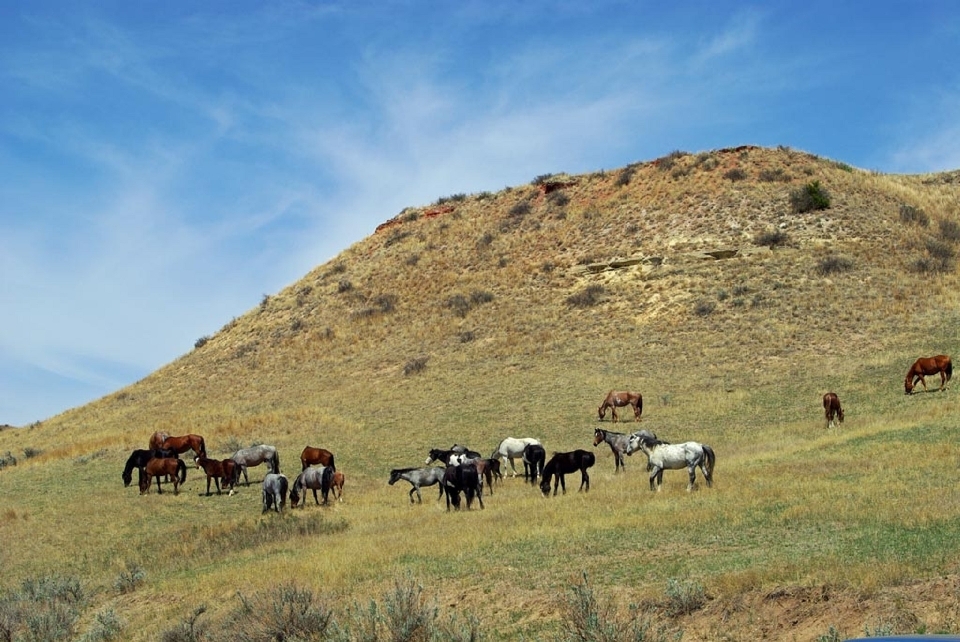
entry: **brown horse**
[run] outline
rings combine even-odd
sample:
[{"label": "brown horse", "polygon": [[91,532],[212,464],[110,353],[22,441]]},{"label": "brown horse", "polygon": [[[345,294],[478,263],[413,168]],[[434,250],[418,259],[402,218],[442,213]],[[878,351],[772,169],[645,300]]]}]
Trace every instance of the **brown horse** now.
[{"label": "brown horse", "polygon": [[330,451],[325,449],[306,446],[302,452],[300,458],[303,470],[312,465],[320,465],[330,467],[335,471],[334,456]]},{"label": "brown horse", "polygon": [[598,409],[599,420],[603,420],[609,407],[612,411],[612,422],[618,422],[619,418],[616,409],[620,407],[632,406],[634,411],[635,421],[641,421],[642,405],[642,394],[628,391],[615,391],[611,390],[607,394],[604,400]]},{"label": "brown horse", "polygon": [[829,392],[824,395],[822,400],[825,413],[826,425],[828,429],[835,425],[835,417],[842,425],[844,418],[844,413],[837,395],[833,392]]},{"label": "brown horse", "polygon": [[172,481],[174,488],[174,495],[178,494],[179,485],[185,482],[186,476],[186,466],[182,460],[171,458],[157,457],[149,460],[141,470],[139,481],[140,495],[148,493],[153,478],[156,478],[158,486],[158,494],[162,494],[161,477],[168,476]]},{"label": "brown horse", "polygon": [[197,456],[201,455],[206,456],[205,443],[203,436],[193,434],[181,436],[167,436],[161,444],[161,448],[168,450],[172,450],[180,454],[192,449]]},{"label": "brown horse", "polygon": [[952,373],[952,364],[949,356],[945,355],[936,355],[938,356],[917,359],[911,367],[906,375],[904,383],[905,389],[905,394],[911,394],[918,380],[923,386],[925,391],[927,390],[924,378],[925,375],[930,375],[939,374],[941,378],[941,384],[939,390],[944,390],[947,382],[951,379]]},{"label": "brown horse", "polygon": [[165,439],[169,437],[169,433],[158,431],[153,433],[149,440],[148,444],[148,450],[158,450],[162,448],[163,443]]},{"label": "brown horse", "polygon": [[331,485],[331,489],[335,498],[340,502],[344,502],[342,497],[345,478],[343,472],[338,471],[333,474]]},{"label": "brown horse", "polygon": [[239,476],[239,465],[231,459],[218,460],[208,459],[205,453],[195,457],[196,468],[203,468],[206,475],[206,495],[210,496],[210,484],[212,479],[214,481],[218,495],[222,494],[220,480],[223,480],[223,489],[229,488],[229,495],[234,495],[234,487],[238,480]]}]

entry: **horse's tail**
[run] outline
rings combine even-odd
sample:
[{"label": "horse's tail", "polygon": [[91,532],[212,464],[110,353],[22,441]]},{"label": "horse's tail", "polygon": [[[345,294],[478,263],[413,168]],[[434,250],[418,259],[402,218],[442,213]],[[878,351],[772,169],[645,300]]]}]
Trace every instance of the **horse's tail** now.
[{"label": "horse's tail", "polygon": [[181,459],[177,459],[177,472],[179,476],[179,483],[181,484],[185,483],[186,477],[186,471],[187,471],[185,463]]},{"label": "horse's tail", "polygon": [[330,455],[330,463],[329,467],[331,470],[331,474],[336,471],[335,460],[334,454],[332,452]]},{"label": "horse's tail", "polygon": [[946,377],[946,381],[950,381],[952,374],[952,363],[951,358],[947,357],[946,363],[944,368]]},{"label": "horse's tail", "polygon": [[715,464],[715,452],[709,445],[701,444],[704,454],[706,470],[708,471],[708,475],[712,476]]},{"label": "horse's tail", "polygon": [[273,473],[280,474],[280,460],[278,451],[274,451],[273,464],[274,469]]}]

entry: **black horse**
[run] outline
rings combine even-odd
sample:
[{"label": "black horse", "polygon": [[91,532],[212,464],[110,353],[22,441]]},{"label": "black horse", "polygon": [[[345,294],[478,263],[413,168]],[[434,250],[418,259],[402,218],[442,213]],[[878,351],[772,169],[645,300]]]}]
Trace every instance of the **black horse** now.
[{"label": "black horse", "polygon": [[571,452],[557,453],[545,464],[540,485],[541,492],[546,496],[550,493],[551,478],[555,476],[553,495],[557,494],[558,488],[562,488],[564,495],[566,493],[564,475],[579,470],[581,474],[581,481],[580,490],[589,491],[590,482],[587,470],[595,464],[595,455],[591,452],[579,449]]},{"label": "black horse", "polygon": [[167,450],[161,449],[157,450],[143,449],[137,449],[132,452],[126,463],[122,474],[122,478],[125,487],[129,486],[132,482],[132,473],[135,468],[142,472],[148,461],[152,458],[178,458],[177,453],[172,450]]},{"label": "black horse", "polygon": [[531,484],[536,484],[538,475],[542,476],[545,464],[546,456],[546,450],[539,444],[528,444],[523,451],[522,458],[524,466],[524,478],[529,480]]},{"label": "black horse", "polygon": [[475,496],[479,502],[480,508],[483,509],[481,477],[475,464],[470,463],[448,466],[444,471],[442,485],[447,497],[447,508],[448,512],[452,503],[455,509],[460,510],[460,491],[465,493],[467,505],[467,510],[471,508]]}]

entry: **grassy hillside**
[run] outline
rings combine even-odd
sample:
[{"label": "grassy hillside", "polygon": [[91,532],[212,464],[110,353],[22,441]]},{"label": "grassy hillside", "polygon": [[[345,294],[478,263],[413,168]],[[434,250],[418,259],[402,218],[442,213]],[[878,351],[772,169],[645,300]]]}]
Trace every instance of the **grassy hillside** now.
[{"label": "grassy hillside", "polygon": [[[292,582],[342,614],[411,580],[442,613],[473,614],[490,640],[558,636],[585,577],[612,621],[625,621],[632,603],[666,631],[684,631],[684,639],[816,639],[833,627],[846,636],[873,630],[958,630],[958,610],[935,606],[959,595],[956,390],[904,396],[903,376],[915,357],[956,352],[960,312],[954,256],[960,240],[960,173],[890,177],[792,150],[747,147],[663,158],[590,175],[549,175],[495,194],[453,195],[398,213],[373,234],[234,320],[172,363],[122,391],[27,428],[0,430],[0,449],[19,461],[0,470],[0,587],[13,594],[31,579],[60,575],[80,578],[88,595],[76,632],[94,630],[95,614],[111,608],[124,623],[124,639],[155,639],[205,606],[197,621],[212,626],[249,597]],[[219,458],[256,441],[275,444],[291,479],[299,469],[298,454],[306,444],[332,449],[348,480],[343,504],[261,517],[257,484],[231,497],[204,497],[205,479],[191,468],[183,493],[142,496],[119,481],[123,463],[155,431],[201,433]],[[485,499],[486,510],[447,514],[431,488],[421,505],[409,506],[406,488],[385,484],[390,468],[421,464],[429,448],[461,443],[487,453],[505,436],[536,436],[549,451],[589,448],[598,454],[590,493],[545,499],[519,479],[508,479]],[[670,441],[695,440],[713,445],[718,457],[715,487],[687,494],[684,472],[666,472],[664,491],[650,494],[642,454],[629,459],[626,473],[615,475],[609,448],[591,446],[597,406],[611,387],[644,393],[643,427]],[[847,419],[839,430],[825,430],[820,398],[829,389],[840,393]],[[829,208],[805,210],[808,189],[829,197]],[[143,579],[124,591],[130,568]]]}]

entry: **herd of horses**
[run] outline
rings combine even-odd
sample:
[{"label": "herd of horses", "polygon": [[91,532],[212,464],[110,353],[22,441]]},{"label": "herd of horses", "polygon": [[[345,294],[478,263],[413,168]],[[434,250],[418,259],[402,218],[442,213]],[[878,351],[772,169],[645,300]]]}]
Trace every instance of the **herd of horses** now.
[{"label": "herd of horses", "polygon": [[[268,469],[262,481],[262,512],[284,510],[288,496],[292,507],[305,507],[308,491],[312,491],[316,505],[327,504],[331,492],[338,501],[343,501],[344,474],[336,469],[333,453],[323,448],[305,447],[300,455],[301,471],[291,483],[280,470],[280,459],[276,447],[263,444],[237,450],[231,457],[220,460],[208,458],[204,438],[195,434],[175,436],[156,431],[150,438],[147,449],[133,450],[121,474],[125,486],[131,485],[134,469],[138,470],[140,495],[148,494],[155,479],[158,493],[162,493],[161,479],[166,479],[177,495],[186,478],[186,464],[178,457],[189,450],[193,450],[195,467],[206,475],[206,496],[211,495],[211,481],[218,495],[227,490],[232,495],[242,475],[245,485],[249,486],[248,468],[266,464]],[[548,459],[546,450],[538,439],[508,437],[500,441],[489,457],[456,443],[449,449],[431,448],[422,466],[392,469],[388,481],[389,486],[403,480],[410,484],[409,501],[422,503],[421,487],[439,486],[438,500],[446,497],[447,510],[461,509],[461,493],[469,510],[475,500],[483,508],[484,485],[492,496],[495,482],[502,482],[508,464],[513,477],[518,476],[515,460],[523,462],[523,478],[538,488],[544,497],[566,491],[565,476],[580,471],[581,481],[578,492],[589,492],[590,486],[589,469],[595,465],[595,453],[581,449],[553,453]],[[688,473],[687,491],[695,488],[698,467],[708,487],[712,487],[716,455],[709,445],[693,441],[674,443],[664,441],[648,430],[640,430],[629,434],[597,427],[594,431],[593,447],[606,443],[613,454],[615,474],[625,470],[625,457],[641,451],[646,457],[650,490],[661,491],[664,471],[686,469]],[[905,394],[914,394],[918,382],[927,391],[925,376],[940,375],[940,391],[945,390],[952,376],[952,365],[949,355],[918,358],[907,372],[904,382]],[[602,421],[610,409],[613,423],[619,422],[617,408],[632,407],[635,421],[641,421],[642,395],[638,392],[610,390],[598,408],[598,419]],[[827,429],[843,424],[844,412],[838,395],[832,391],[824,394],[822,400]]]}]

